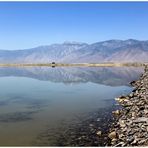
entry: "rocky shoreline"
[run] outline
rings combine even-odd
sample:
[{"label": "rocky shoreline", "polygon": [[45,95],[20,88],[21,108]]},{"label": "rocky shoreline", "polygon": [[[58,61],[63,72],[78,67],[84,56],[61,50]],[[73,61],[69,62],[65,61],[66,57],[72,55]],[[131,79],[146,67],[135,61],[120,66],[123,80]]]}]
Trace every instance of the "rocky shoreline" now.
[{"label": "rocky shoreline", "polygon": [[134,88],[134,89],[129,95],[125,96],[119,96],[121,97],[114,99],[122,106],[121,110],[112,111],[115,118],[115,121],[112,126],[108,135],[108,136],[111,140],[111,146],[148,146],[148,65],[145,65],[144,73],[143,73],[139,79],[139,80],[131,82],[131,84]]}]

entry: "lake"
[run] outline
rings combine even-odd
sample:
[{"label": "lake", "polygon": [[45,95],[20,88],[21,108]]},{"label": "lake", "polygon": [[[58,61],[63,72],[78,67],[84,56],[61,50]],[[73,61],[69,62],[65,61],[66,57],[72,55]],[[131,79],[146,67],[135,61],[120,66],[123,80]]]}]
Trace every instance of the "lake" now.
[{"label": "lake", "polygon": [[[141,75],[143,71],[142,68],[126,67],[67,67],[69,68],[61,67],[54,67],[56,68],[46,67],[0,67],[0,146],[33,146],[40,145],[55,146],[68,145],[63,141],[59,143],[61,135],[64,135],[65,132],[75,132],[75,127],[82,125],[81,123],[90,116],[99,111],[101,115],[104,113],[103,109],[108,109],[107,112],[111,112],[112,107],[116,105],[114,98],[120,96],[120,95],[129,93],[132,89],[129,84],[130,81],[135,80]],[[109,117],[104,116],[105,120]]]}]

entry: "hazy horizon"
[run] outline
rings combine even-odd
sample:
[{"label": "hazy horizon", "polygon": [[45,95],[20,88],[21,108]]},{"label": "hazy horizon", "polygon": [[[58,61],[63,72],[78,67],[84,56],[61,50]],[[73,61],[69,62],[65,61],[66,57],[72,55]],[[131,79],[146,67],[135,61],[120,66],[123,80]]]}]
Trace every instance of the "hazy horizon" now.
[{"label": "hazy horizon", "polygon": [[90,44],[96,42],[113,39],[118,39],[125,40],[130,38],[140,40],[148,40],[148,30],[144,30],[148,25],[147,17],[148,19],[148,12],[147,10],[148,6],[148,2],[0,2],[0,15],[1,25],[0,30],[1,34],[0,39],[0,49],[9,50],[26,49],[36,47],[42,45],[49,45],[55,43],[62,43],[65,41],[71,41],[84,42]]}]

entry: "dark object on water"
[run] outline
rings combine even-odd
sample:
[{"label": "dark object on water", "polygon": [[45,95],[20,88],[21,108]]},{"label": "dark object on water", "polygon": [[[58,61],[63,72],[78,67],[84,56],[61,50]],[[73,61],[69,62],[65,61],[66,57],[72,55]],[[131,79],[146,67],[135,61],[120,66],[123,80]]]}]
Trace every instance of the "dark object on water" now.
[{"label": "dark object on water", "polygon": [[136,82],[137,81],[133,81],[129,83],[133,86],[134,86],[134,85]]},{"label": "dark object on water", "polygon": [[55,67],[55,62],[53,62],[51,63],[53,68]]}]

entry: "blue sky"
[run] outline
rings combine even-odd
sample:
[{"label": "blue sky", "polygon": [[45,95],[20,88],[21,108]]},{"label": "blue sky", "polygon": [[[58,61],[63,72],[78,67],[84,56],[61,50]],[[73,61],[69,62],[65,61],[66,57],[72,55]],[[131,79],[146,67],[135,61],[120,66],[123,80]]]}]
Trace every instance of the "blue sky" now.
[{"label": "blue sky", "polygon": [[91,43],[111,39],[125,39],[132,38],[142,40],[148,40],[148,2],[84,2],[0,2],[0,49],[22,49],[34,47],[41,45],[48,45],[54,43],[61,43],[65,41],[74,41]]}]

